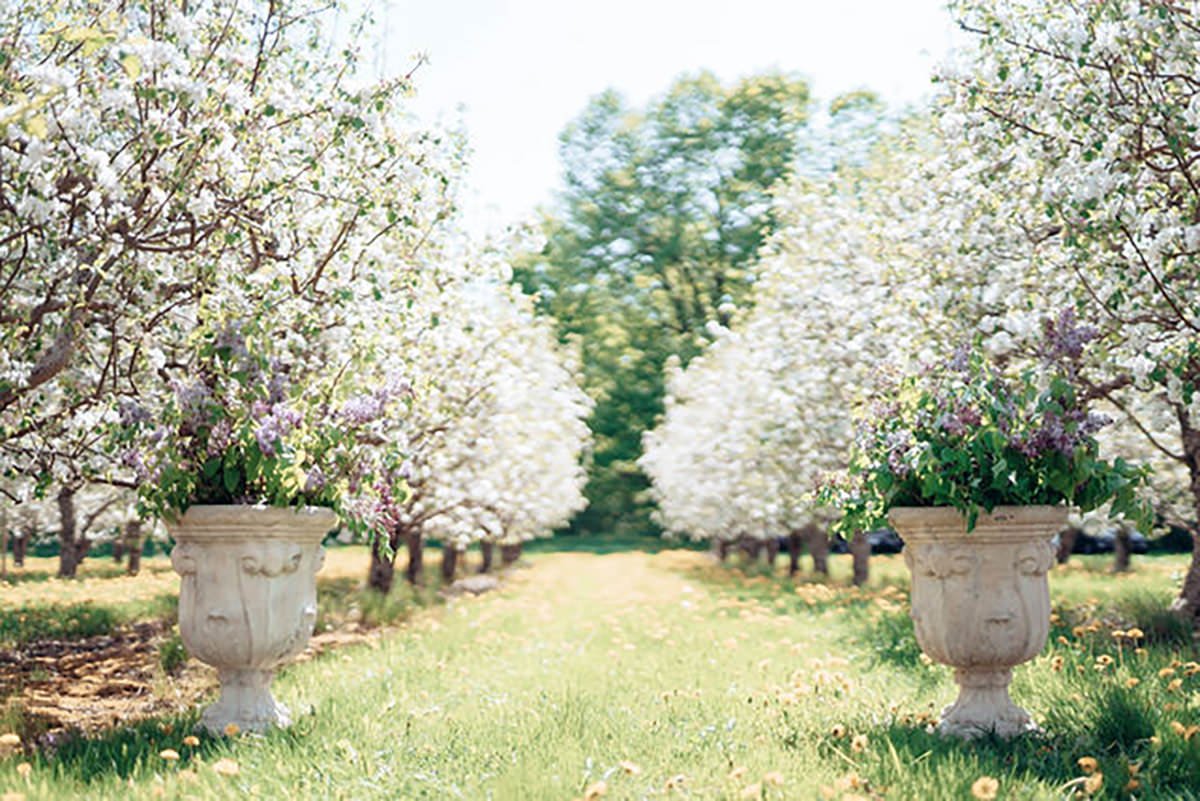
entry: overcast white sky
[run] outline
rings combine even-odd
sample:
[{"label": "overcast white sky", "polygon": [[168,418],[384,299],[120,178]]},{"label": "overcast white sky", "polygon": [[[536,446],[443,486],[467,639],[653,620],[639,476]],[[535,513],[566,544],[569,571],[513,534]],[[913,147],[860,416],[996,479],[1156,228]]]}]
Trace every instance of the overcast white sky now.
[{"label": "overcast white sky", "polygon": [[952,25],[941,0],[576,0],[374,0],[381,40],[374,56],[377,70],[393,75],[406,69],[414,52],[425,51],[432,61],[419,72],[415,112],[424,119],[463,120],[474,151],[464,199],[465,225],[475,234],[501,230],[550,200],[560,177],[556,136],[593,95],[611,86],[638,104],[665,90],[678,74],[708,68],[725,82],[773,67],[808,77],[814,94],[825,100],[849,89],[872,88],[893,106],[915,101],[930,92],[929,73],[950,47]]}]

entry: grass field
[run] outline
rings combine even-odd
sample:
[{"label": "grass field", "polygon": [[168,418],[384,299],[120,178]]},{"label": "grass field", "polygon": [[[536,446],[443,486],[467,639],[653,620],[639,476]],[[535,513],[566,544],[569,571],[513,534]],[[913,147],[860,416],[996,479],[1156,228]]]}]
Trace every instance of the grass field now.
[{"label": "grass field", "polygon": [[[502,591],[420,611],[378,643],[335,651],[284,672],[275,687],[298,719],[291,731],[184,742],[198,714],[142,722],[89,740],[66,740],[53,756],[15,750],[0,759],[0,790],[34,798],[458,798],[479,799],[664,798],[831,798],[958,799],[984,797],[1057,800],[1066,797],[1200,799],[1200,668],[1191,635],[1162,612],[1186,562],[1182,557],[1139,558],[1134,574],[1113,577],[1104,562],[1084,558],[1051,574],[1055,621],[1047,652],[1017,672],[1013,694],[1045,727],[1045,735],[1012,742],[953,743],[926,731],[937,710],[955,695],[948,671],[921,660],[907,616],[906,581],[899,558],[874,558],[872,583],[863,591],[848,587],[846,558],[836,558],[830,582],[802,582],[714,565],[702,552],[667,551],[656,554],[536,554],[529,570],[515,570]],[[1139,627],[1139,640],[1112,636]]]}]

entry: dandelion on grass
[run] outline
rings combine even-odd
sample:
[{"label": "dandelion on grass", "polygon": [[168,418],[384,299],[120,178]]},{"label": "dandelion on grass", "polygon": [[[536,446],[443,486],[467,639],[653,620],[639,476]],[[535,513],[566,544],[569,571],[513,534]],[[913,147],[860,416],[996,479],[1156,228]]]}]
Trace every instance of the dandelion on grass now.
[{"label": "dandelion on grass", "polygon": [[588,786],[584,792],[584,801],[595,801],[603,796],[607,793],[608,787],[606,781],[600,780]]},{"label": "dandelion on grass", "polygon": [[1078,767],[1086,774],[1092,774],[1098,769],[1098,762],[1094,757],[1088,756],[1078,758],[1077,763]]},{"label": "dandelion on grass", "polygon": [[981,776],[971,785],[971,796],[979,801],[994,801],[997,796],[999,788],[999,782],[996,778],[989,776]]},{"label": "dandelion on grass", "polygon": [[16,767],[17,774],[23,779],[28,780],[33,770],[31,763],[27,762],[21,762]]},{"label": "dandelion on grass", "polygon": [[158,756],[164,760],[170,762],[177,762],[180,758],[179,753],[173,749],[168,748],[161,751]]},{"label": "dandelion on grass", "polygon": [[229,758],[221,758],[212,764],[213,771],[220,775],[228,777],[236,776],[241,772],[237,762]]}]

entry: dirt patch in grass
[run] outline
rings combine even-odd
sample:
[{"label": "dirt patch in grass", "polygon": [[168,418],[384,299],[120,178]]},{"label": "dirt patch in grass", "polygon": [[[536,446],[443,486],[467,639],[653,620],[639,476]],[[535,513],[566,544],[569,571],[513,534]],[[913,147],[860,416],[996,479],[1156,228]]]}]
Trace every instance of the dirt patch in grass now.
[{"label": "dirt patch in grass", "polygon": [[[173,636],[173,627],[160,620],[135,624],[108,635],[72,640],[46,640],[33,642],[0,652],[0,731],[16,731],[27,742],[50,746],[68,732],[90,734],[141,719],[181,713],[215,694],[218,684],[215,670],[191,658],[173,675],[167,675],[162,666],[159,647]],[[383,630],[360,630],[355,627],[316,634],[298,661],[307,661],[330,649],[362,644],[376,647]]]}]

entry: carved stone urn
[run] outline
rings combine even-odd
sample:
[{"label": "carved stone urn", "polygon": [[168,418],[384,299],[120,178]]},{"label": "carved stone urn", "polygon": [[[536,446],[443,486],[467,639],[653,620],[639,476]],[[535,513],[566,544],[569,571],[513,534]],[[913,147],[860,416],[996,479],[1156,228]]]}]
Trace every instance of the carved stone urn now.
[{"label": "carved stone urn", "polygon": [[216,735],[228,731],[231,723],[240,730],[261,732],[272,726],[290,726],[289,711],[271,695],[270,684],[277,668],[303,650],[312,633],[317,614],[315,577],[325,557],[320,544],[324,535],[337,524],[333,511],[316,508],[294,509],[231,505],[227,506],[192,506],[179,520],[167,524],[176,544],[170,555],[174,569],[181,577],[178,626],[188,653],[218,669],[220,698],[204,711],[200,725]]},{"label": "carved stone urn", "polygon": [[1055,559],[1050,539],[1066,525],[1068,509],[1060,506],[997,506],[990,515],[981,511],[974,530],[968,533],[965,517],[953,508],[893,508],[888,519],[905,541],[904,559],[911,573],[911,612],[919,645],[929,658],[952,667],[960,690],[957,700],[942,711],[939,732],[969,739],[990,732],[1007,738],[1038,729],[1027,712],[1012,702],[1008,691],[1013,667],[1034,658],[1045,646],[1049,630],[1050,604],[1047,574]]}]

